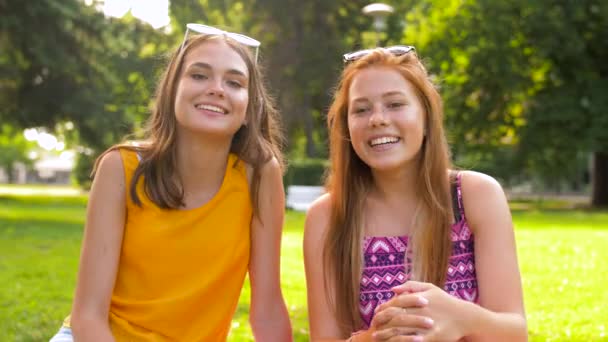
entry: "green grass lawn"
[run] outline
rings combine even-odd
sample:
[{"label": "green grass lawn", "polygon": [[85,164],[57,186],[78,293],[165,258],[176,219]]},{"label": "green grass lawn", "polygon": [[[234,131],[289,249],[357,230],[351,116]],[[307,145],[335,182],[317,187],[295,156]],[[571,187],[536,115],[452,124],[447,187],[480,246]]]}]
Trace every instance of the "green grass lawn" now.
[{"label": "green grass lawn", "polygon": [[[605,287],[608,283],[608,213],[579,210],[537,210],[538,205],[526,205],[527,211],[514,210],[519,259],[522,273],[527,314],[531,341],[608,341],[608,316],[604,307],[608,304],[608,292]],[[85,212],[86,197],[73,193],[53,197],[38,191],[15,196],[0,193],[0,341],[46,341],[57,329],[70,308],[76,273]],[[297,341],[307,341],[306,296],[301,244],[304,217],[303,213],[287,212],[282,251],[282,283]],[[247,317],[249,289],[245,286],[233,324],[229,341],[243,341],[252,340]]]}]

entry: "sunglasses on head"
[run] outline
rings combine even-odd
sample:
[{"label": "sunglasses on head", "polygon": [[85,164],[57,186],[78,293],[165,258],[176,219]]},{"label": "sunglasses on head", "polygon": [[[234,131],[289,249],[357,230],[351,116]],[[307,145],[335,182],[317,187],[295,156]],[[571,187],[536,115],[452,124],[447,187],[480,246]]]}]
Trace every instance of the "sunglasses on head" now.
[{"label": "sunglasses on head", "polygon": [[236,41],[241,44],[245,45],[249,47],[255,48],[255,61],[257,62],[258,53],[258,49],[261,44],[260,42],[252,38],[245,35],[222,30],[211,26],[200,24],[190,23],[186,25],[187,28],[184,37],[184,39],[180,47],[180,52],[184,46],[190,31],[205,35],[223,35],[228,37]]},{"label": "sunglasses on head", "polygon": [[[383,47],[379,48],[387,51],[395,56],[401,56],[413,51],[415,52],[415,47],[411,46],[399,45],[395,45],[397,46]],[[344,54],[343,59],[344,63],[349,63],[359,59],[367,55],[376,49],[365,49]]]}]

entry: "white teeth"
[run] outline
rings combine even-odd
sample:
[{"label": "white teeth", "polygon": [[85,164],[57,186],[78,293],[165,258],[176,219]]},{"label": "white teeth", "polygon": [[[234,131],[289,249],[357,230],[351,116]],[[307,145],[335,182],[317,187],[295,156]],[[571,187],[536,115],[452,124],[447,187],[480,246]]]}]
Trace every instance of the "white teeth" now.
[{"label": "white teeth", "polygon": [[222,108],[216,106],[203,104],[201,104],[196,106],[197,109],[202,109],[220,113],[225,114],[226,114],[226,111]]},{"label": "white teeth", "polygon": [[394,143],[400,140],[396,137],[381,137],[379,138],[378,138],[371,140],[369,144],[373,147],[374,146],[383,144]]}]

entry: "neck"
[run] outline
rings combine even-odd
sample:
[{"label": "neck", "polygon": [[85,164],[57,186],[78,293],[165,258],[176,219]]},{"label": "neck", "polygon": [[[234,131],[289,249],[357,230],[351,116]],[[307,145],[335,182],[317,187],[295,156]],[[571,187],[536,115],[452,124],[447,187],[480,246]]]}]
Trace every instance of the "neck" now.
[{"label": "neck", "polygon": [[386,171],[372,170],[373,183],[372,194],[376,196],[378,199],[389,202],[397,201],[403,203],[404,199],[409,202],[414,200],[418,197],[416,184],[418,176],[418,167],[413,165],[411,167],[407,167],[395,170]]},{"label": "neck", "polygon": [[385,236],[410,235],[414,229],[416,216],[419,208],[420,198],[417,188],[418,167],[402,167],[399,169],[387,170],[383,171],[375,170],[372,172],[373,184],[368,195],[365,200],[365,226],[366,234],[370,235]]},{"label": "neck", "polygon": [[184,188],[188,192],[219,187],[224,177],[231,141],[226,139],[220,140],[216,140],[189,132],[180,131],[177,140],[177,172]]}]

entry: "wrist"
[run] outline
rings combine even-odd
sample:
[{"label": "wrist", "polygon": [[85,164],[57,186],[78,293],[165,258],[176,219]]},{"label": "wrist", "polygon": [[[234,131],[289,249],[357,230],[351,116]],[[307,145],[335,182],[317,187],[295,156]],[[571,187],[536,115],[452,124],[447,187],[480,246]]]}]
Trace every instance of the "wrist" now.
[{"label": "wrist", "polygon": [[373,340],[373,332],[376,330],[370,327],[368,330],[361,330],[351,334],[350,338],[345,341],[349,342],[372,342]]},{"label": "wrist", "polygon": [[461,337],[469,337],[478,335],[481,333],[480,329],[483,325],[484,315],[489,312],[476,304],[468,301],[463,301],[464,310],[462,312],[465,314],[461,315],[462,320],[461,325],[464,328],[462,332],[463,336]]}]

